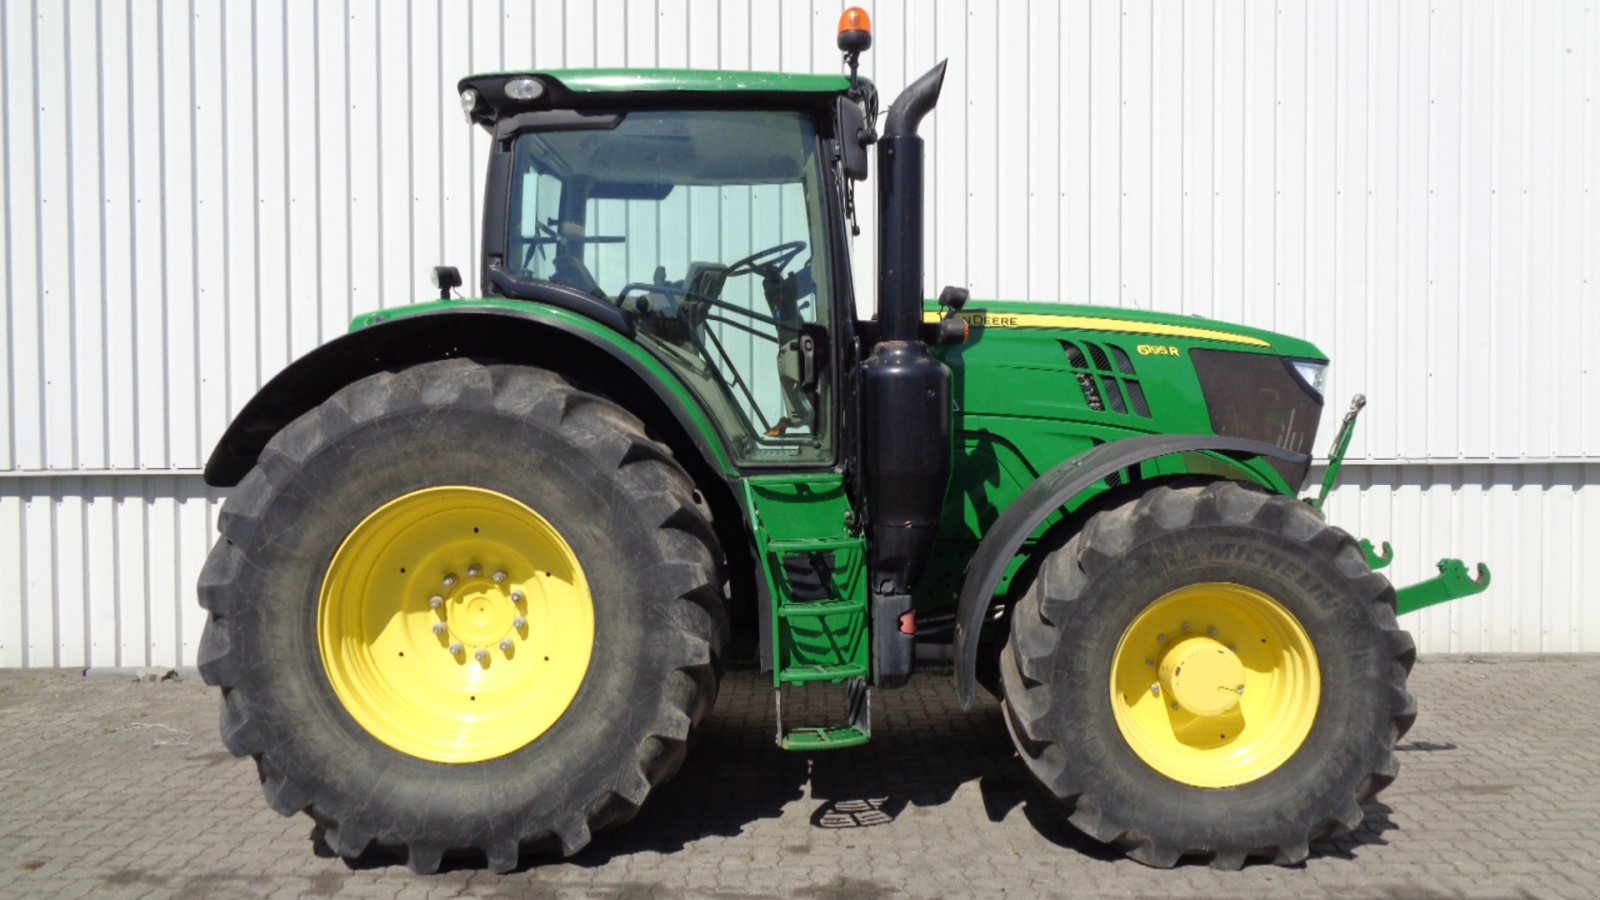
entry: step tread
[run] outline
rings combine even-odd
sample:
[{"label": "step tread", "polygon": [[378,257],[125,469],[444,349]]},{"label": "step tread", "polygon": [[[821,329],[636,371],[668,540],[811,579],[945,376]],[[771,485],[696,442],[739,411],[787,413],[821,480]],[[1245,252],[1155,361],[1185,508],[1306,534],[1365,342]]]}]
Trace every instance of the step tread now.
[{"label": "step tread", "polygon": [[803,602],[785,602],[779,605],[777,612],[780,618],[801,617],[816,617],[839,614],[854,613],[865,614],[867,610],[866,600],[850,599],[838,600],[834,599]]},{"label": "step tread", "polygon": [[774,539],[767,542],[768,549],[781,555],[856,549],[864,547],[864,539],[859,537],[849,538]]},{"label": "step tread", "polygon": [[869,741],[870,735],[861,728],[851,725],[840,726],[797,728],[787,732],[782,738],[781,745],[784,750],[824,750],[841,749],[862,745]]},{"label": "step tread", "polygon": [[784,667],[777,675],[779,683],[796,684],[825,681],[841,681],[853,678],[865,678],[868,674],[868,667],[863,664],[849,664],[827,665],[817,664]]}]

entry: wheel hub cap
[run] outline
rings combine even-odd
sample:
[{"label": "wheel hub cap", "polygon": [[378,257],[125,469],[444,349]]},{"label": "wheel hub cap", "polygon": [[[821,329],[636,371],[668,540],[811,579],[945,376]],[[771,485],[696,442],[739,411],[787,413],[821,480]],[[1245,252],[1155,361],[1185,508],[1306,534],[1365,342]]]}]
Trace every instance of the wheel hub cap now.
[{"label": "wheel hub cap", "polygon": [[514,642],[522,636],[515,633],[514,623],[519,613],[511,598],[511,590],[506,585],[496,585],[485,579],[464,582],[440,609],[447,624],[447,632],[469,649],[497,646],[508,637]]},{"label": "wheel hub cap", "polygon": [[1164,655],[1159,670],[1160,683],[1170,698],[1184,710],[1199,716],[1214,717],[1223,715],[1237,706],[1245,685],[1244,668],[1237,655],[1222,644],[1208,637],[1197,637],[1180,642]]}]

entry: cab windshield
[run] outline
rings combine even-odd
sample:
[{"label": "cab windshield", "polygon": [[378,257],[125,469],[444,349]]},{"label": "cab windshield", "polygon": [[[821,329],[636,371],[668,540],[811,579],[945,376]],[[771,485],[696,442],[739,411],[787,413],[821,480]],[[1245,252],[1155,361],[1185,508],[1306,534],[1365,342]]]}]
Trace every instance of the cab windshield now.
[{"label": "cab windshield", "polygon": [[641,344],[678,374],[716,419],[740,463],[831,462],[833,451],[826,358],[829,291],[823,185],[814,123],[802,113],[774,111],[637,111],[624,115],[614,128],[525,132],[516,139],[506,265],[520,276],[564,285],[616,304],[634,322]]}]

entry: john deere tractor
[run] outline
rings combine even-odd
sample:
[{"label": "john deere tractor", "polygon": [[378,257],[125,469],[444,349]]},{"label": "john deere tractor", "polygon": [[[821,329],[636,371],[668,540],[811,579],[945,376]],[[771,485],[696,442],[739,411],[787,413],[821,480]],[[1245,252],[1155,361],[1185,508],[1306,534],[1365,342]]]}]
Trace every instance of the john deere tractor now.
[{"label": "john deere tractor", "polygon": [[[1323,402],[1325,355],[1305,340],[1215,321],[1119,308],[974,300],[955,287],[924,303],[924,119],[939,98],[944,63],[910,84],[879,119],[877,91],[856,69],[871,40],[864,12],[849,9],[840,25],[848,76],[656,70],[535,71],[470,76],[458,84],[465,115],[491,135],[476,298],[452,299],[456,270],[435,269],[440,299],[368,314],[272,379],[234,421],[207,464],[207,483],[233,489],[198,587],[207,622],[199,669],[222,693],[222,738],[233,754],[254,757],[268,803],[283,815],[305,812],[338,855],[391,854],[428,873],[453,854],[505,871],[530,852],[577,853],[597,831],[627,821],[680,765],[713,706],[726,659],[754,655],[776,691],[778,743],[789,751],[838,751],[870,740],[870,692],[903,686],[919,665],[952,669],[959,701],[970,708],[980,683],[999,697],[1020,758],[1078,828],[1152,866],[1188,857],[1235,869],[1252,857],[1293,864],[1317,841],[1357,827],[1365,802],[1396,777],[1395,744],[1417,713],[1405,683],[1416,651],[1395,613],[1483,589],[1453,560],[1439,578],[1399,593],[1376,570],[1388,560],[1323,519],[1319,497],[1301,500]],[[859,316],[849,255],[856,193],[876,151],[877,315]],[[781,700],[809,688],[838,697],[834,716],[796,722]],[[1331,454],[1335,474],[1355,420],[1352,410]]]}]

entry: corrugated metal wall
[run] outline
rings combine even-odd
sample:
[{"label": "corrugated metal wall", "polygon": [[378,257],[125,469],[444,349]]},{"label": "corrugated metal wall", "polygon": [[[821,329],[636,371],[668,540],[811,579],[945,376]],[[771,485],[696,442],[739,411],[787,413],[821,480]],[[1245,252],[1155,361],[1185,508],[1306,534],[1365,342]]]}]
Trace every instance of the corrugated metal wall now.
[{"label": "corrugated metal wall", "polygon": [[[868,3],[879,33],[865,67],[887,96],[944,56],[953,65],[930,129],[929,292],[946,283],[969,285],[977,296],[1072,301],[1199,313],[1313,337],[1334,357],[1333,395],[1364,391],[1373,401],[1332,512],[1356,531],[1398,544],[1397,579],[1415,578],[1446,552],[1490,560],[1498,576],[1491,594],[1414,619],[1425,650],[1600,650],[1600,595],[1584,590],[1576,566],[1600,540],[1600,372],[1589,359],[1600,338],[1600,19],[1593,0],[1554,2],[905,2]],[[838,71],[834,2],[449,0],[294,2],[4,0],[0,17],[0,265],[5,301],[0,384],[0,666],[191,664],[201,618],[191,593],[220,499],[196,475],[214,439],[257,386],[295,357],[342,331],[352,312],[427,297],[426,268],[441,261],[473,269],[484,141],[461,121],[453,82],[470,70],[599,65]],[[871,240],[862,238],[857,271],[873,272]]]}]

